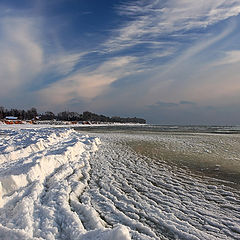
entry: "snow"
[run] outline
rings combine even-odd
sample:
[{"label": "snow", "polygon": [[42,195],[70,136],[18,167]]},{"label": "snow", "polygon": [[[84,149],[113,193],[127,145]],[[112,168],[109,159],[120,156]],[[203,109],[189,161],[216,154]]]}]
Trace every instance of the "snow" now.
[{"label": "snow", "polygon": [[212,135],[185,136],[166,134],[149,134],[93,133],[84,134],[65,126],[34,126],[30,125],[12,126],[0,125],[0,239],[56,239],[111,240],[138,239],[142,240],[159,239],[213,240],[240,239],[240,194],[239,190],[226,185],[224,181],[206,177],[201,177],[189,173],[188,169],[179,168],[163,161],[157,161],[147,156],[138,154],[131,149],[127,142],[139,142],[143,145],[150,141],[171,150],[176,154],[184,154],[189,153],[193,156],[201,155],[209,157],[213,156],[213,165],[221,169],[225,162],[219,164],[216,159],[224,157],[231,163],[239,164],[239,137]]},{"label": "snow", "polygon": [[122,225],[118,224],[110,228],[105,226],[96,210],[92,207],[90,203],[81,203],[78,198],[83,192],[87,185],[90,177],[89,173],[91,169],[89,162],[93,153],[97,150],[100,143],[100,139],[92,137],[85,136],[69,128],[34,127],[26,126],[14,126],[8,127],[4,126],[0,131],[0,239],[108,239],[130,239],[128,228]]},{"label": "snow", "polygon": [[[176,168],[162,162],[154,161],[145,156],[137,155],[126,146],[126,141],[143,141],[142,144],[148,140],[160,143],[166,143],[166,147],[169,147],[168,143],[172,145],[177,149],[182,145],[181,151],[185,152],[194,147],[193,151],[199,151],[204,152],[204,148],[212,146],[216,152],[218,148],[212,143],[219,140],[219,136],[197,136],[198,140],[192,137],[188,141],[186,136],[181,137],[168,135],[152,135],[112,133],[91,133],[100,138],[102,143],[91,162],[92,167],[92,176],[88,186],[79,199],[88,202],[90,198],[92,205],[99,212],[106,223],[110,226],[119,222],[124,225],[129,227],[132,239],[194,239],[198,240],[231,239],[240,239],[240,219],[240,196],[239,191],[222,184],[223,181],[208,178],[204,178],[189,174],[187,170]],[[232,141],[230,136],[227,137],[223,136],[226,146]],[[208,137],[212,140],[208,142]]]}]

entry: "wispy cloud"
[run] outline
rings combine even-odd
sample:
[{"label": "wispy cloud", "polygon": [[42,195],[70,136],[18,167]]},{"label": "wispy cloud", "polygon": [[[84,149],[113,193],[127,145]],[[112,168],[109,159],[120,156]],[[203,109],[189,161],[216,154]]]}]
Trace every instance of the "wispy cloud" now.
[{"label": "wispy cloud", "polygon": [[54,43],[46,39],[44,35],[44,19],[40,16],[35,17],[29,12],[22,12],[12,8],[7,9],[6,7],[0,6],[0,7],[4,14],[0,15],[0,80],[1,78],[0,98],[2,103],[10,101],[9,99],[17,98],[22,95],[26,96],[31,94],[32,85],[35,91],[38,88],[45,88],[45,87],[49,80],[49,76],[56,76],[55,81],[73,73],[76,69],[76,65],[81,61],[82,57],[89,53],[78,49],[69,51],[66,50],[58,44],[54,45]]},{"label": "wispy cloud", "polygon": [[38,41],[36,29],[38,24],[37,22],[30,18],[15,18],[2,18],[0,24],[0,72],[1,86],[0,91],[1,97],[14,93],[25,84],[27,84],[42,70],[43,58],[43,51]]},{"label": "wispy cloud", "polygon": [[[136,69],[131,69],[133,68],[128,65],[133,63],[135,59],[134,57],[123,56],[125,57],[116,57],[110,60],[106,61],[101,64],[93,71],[78,71],[74,73],[67,77],[63,78],[59,81],[55,82],[43,89],[39,91],[40,96],[45,100],[51,104],[64,104],[75,99],[82,100],[89,101],[98,96],[109,89],[111,84],[118,79],[132,73],[132,71],[136,71]],[[52,92],[56,93],[53,96]]]},{"label": "wispy cloud", "polygon": [[0,73],[1,83],[0,94],[2,98],[13,94],[16,95],[20,93],[22,88],[23,89],[27,88],[33,84],[35,79],[39,81],[39,76],[46,75],[50,73],[53,73],[61,77],[65,76],[71,73],[76,65],[85,54],[87,54],[86,52],[78,53],[80,52],[71,53],[60,51],[56,49],[52,49],[52,53],[47,53],[39,36],[41,35],[41,26],[40,22],[33,18],[29,17],[9,17],[7,18],[1,18],[0,27]]},{"label": "wispy cloud", "polygon": [[[90,105],[96,110],[102,110],[107,112],[121,109],[123,113],[136,111],[140,112],[144,108],[155,117],[156,110],[171,111],[172,116],[178,116],[173,111],[197,113],[194,109],[209,105],[217,106],[239,102],[239,93],[240,89],[239,78],[240,49],[238,45],[238,25],[239,17],[234,17],[240,13],[240,0],[180,0],[150,0],[122,1],[121,5],[116,6],[115,13],[111,12],[111,17],[116,17],[113,22],[121,21],[120,25],[112,24],[114,29],[108,30],[111,25],[107,23],[107,29],[101,29],[100,37],[97,27],[106,25],[98,24],[89,30],[89,24],[76,24],[76,20],[81,15],[81,20],[85,19],[79,3],[79,13],[73,16],[69,12],[65,15],[63,10],[59,11],[55,9],[53,17],[50,8],[63,5],[56,0],[53,4],[48,1],[39,1],[26,8],[16,9],[0,4],[0,72],[1,85],[0,92],[0,99],[6,101],[17,94],[30,95],[29,99],[39,101],[37,107],[41,105],[46,109],[56,109],[56,106],[66,107],[74,103],[84,103],[87,110]],[[65,31],[70,35],[64,36]],[[222,21],[232,17],[227,21]]]},{"label": "wispy cloud", "polygon": [[[174,58],[166,62],[161,66],[157,65],[152,68],[148,81],[144,85],[146,90],[145,98],[148,105],[159,101],[159,97],[167,102],[172,101],[179,101],[185,98],[195,102],[203,101],[207,99],[210,100],[213,95],[220,98],[223,94],[216,90],[217,83],[215,82],[211,65],[216,59],[211,56],[217,53],[216,45],[220,43],[224,39],[231,35],[237,25],[233,24],[229,25],[227,24],[223,30],[214,35],[209,35],[204,38],[199,38],[199,40],[192,43]],[[214,74],[219,77],[219,81],[221,81],[222,86],[227,85],[225,79],[215,71]],[[205,86],[211,87],[213,93],[209,95],[209,92]],[[228,85],[225,88],[223,87],[221,92],[228,89]],[[227,74],[232,77],[233,73],[226,72]]]},{"label": "wispy cloud", "polygon": [[235,50],[231,51],[227,51],[223,53],[223,57],[219,59],[215,62],[214,61],[213,66],[219,66],[233,64],[240,63],[240,50]]},{"label": "wispy cloud", "polygon": [[74,53],[58,52],[53,55],[46,57],[46,62],[44,67],[46,72],[54,72],[60,76],[69,74],[70,73],[74,70],[74,68],[79,62],[84,55],[88,54],[88,52]]},{"label": "wispy cloud", "polygon": [[176,34],[184,35],[186,31],[187,31],[199,28],[204,28],[217,22],[239,14],[240,12],[240,4],[239,0],[218,0],[200,1],[190,0],[186,1],[170,0],[165,2],[157,0],[151,2],[144,0],[136,1],[121,5],[118,9],[120,15],[127,16],[129,20],[121,27],[113,31],[113,36],[105,43],[106,51],[117,51],[138,45],[147,41],[148,43],[155,42],[159,38],[168,36],[167,41]]}]

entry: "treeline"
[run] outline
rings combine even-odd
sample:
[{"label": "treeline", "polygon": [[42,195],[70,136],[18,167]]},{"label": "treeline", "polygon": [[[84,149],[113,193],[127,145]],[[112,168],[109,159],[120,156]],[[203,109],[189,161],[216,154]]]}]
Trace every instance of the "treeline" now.
[{"label": "treeline", "polygon": [[83,112],[82,114],[75,112],[63,111],[65,112],[61,112],[56,115],[52,112],[44,112],[46,113],[40,115],[42,120],[55,120],[53,119],[64,121],[81,121],[100,122],[109,122],[128,123],[140,123],[145,124],[146,122],[146,120],[141,118],[135,118],[137,117],[132,118],[128,117],[129,118],[124,118],[116,116],[114,117],[109,117],[102,115],[98,115],[98,114],[87,111]]},{"label": "treeline", "polygon": [[81,113],[66,111],[61,112],[55,115],[54,113],[50,111],[46,111],[45,113],[39,114],[38,113],[36,108],[32,108],[28,110],[23,110],[13,109],[9,110],[4,108],[5,107],[0,107],[0,119],[4,119],[5,117],[10,116],[18,117],[18,119],[23,120],[29,120],[39,118],[39,120],[47,120],[68,121],[80,121],[101,122],[108,122],[129,123],[141,123],[145,125],[146,121],[145,119],[133,117],[133,118],[127,117],[129,118],[124,118],[116,116],[114,117],[109,117],[102,115],[98,115],[98,114],[87,111]]},{"label": "treeline", "polygon": [[8,116],[12,116],[16,117],[21,120],[30,120],[36,118],[38,115],[36,108],[32,108],[28,110],[24,110],[12,109],[9,110],[4,108],[5,107],[0,106],[0,119],[3,119]]}]

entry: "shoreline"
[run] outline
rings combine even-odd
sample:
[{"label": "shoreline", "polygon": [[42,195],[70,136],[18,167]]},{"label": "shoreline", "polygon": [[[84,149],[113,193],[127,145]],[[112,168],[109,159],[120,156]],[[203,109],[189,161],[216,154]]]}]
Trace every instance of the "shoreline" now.
[{"label": "shoreline", "polygon": [[[140,154],[151,158],[155,161],[158,161],[169,165],[170,166],[188,170],[190,173],[195,174],[200,177],[209,177],[220,181],[224,181],[228,185],[237,189],[240,189],[240,161],[239,157],[240,153],[240,135],[201,133],[171,132],[161,132],[129,131],[125,129],[120,130],[95,128],[91,129],[85,129],[84,133],[94,135],[103,134],[118,135],[131,146],[133,150]],[[129,136],[124,139],[124,135]]]},{"label": "shoreline", "polygon": [[[228,234],[220,236],[222,232],[223,226],[219,228],[209,222],[215,221],[218,226],[222,225],[221,219],[225,216],[229,216],[234,217],[239,207],[240,199],[240,194],[238,189],[232,187],[225,181],[206,176],[201,176],[191,173],[187,169],[175,167],[170,164],[154,161],[145,155],[138,154],[128,146],[128,140],[134,138],[131,134],[111,133],[89,133],[90,136],[96,136],[102,139],[102,144],[91,163],[93,171],[92,174],[93,178],[90,182],[90,189],[85,194],[89,197],[104,199],[105,204],[94,200],[94,207],[100,209],[106,214],[108,223],[111,224],[118,215],[116,212],[111,214],[106,210],[113,207],[125,214],[128,205],[130,213],[126,215],[137,219],[146,227],[150,228],[159,238],[176,239],[175,236],[181,239],[193,239],[194,237],[200,239],[227,239]],[[215,229],[220,235],[214,235],[211,226],[217,229]],[[208,230],[203,222],[210,223]],[[101,189],[95,193],[95,189]],[[134,223],[127,223],[131,226]],[[129,206],[130,201],[133,206]]]},{"label": "shoreline", "polygon": [[[112,237],[117,240],[176,239],[238,239],[240,235],[239,220],[240,194],[239,190],[228,186],[226,182],[206,176],[202,177],[190,173],[189,169],[178,167],[175,161],[181,156],[187,153],[198,154],[205,156],[238,156],[240,140],[238,135],[214,135],[210,134],[194,135],[190,134],[184,135],[166,133],[154,134],[129,134],[125,132],[95,133],[86,128],[85,132],[62,126],[58,127],[27,128],[21,129],[14,128],[1,129],[0,133],[6,133],[6,137],[0,135],[1,151],[1,157],[0,180],[2,184],[2,207],[0,207],[0,234],[9,238],[26,239],[38,238],[49,239],[67,239],[72,240],[81,238],[87,240],[100,238],[106,240]],[[139,151],[145,154],[139,154],[131,148],[130,144]],[[163,161],[157,161],[159,154],[163,154]],[[156,155],[150,159],[149,154]],[[168,151],[163,153],[163,149]]]}]

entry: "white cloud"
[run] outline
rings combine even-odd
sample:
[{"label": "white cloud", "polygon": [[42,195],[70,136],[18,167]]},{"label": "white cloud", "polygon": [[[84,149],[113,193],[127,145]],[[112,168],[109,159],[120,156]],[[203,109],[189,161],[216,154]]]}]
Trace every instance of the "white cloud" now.
[{"label": "white cloud", "polygon": [[[74,99],[79,99],[90,100],[102,94],[109,89],[110,85],[115,81],[120,78],[129,74],[136,69],[132,69],[132,64],[136,58],[126,56],[124,57],[120,57],[112,58],[111,60],[103,62],[96,70],[89,72],[82,72],[80,71],[52,84],[46,88],[39,91],[39,94],[43,100],[48,102],[50,104],[64,104]],[[131,68],[129,65],[131,62]]]},{"label": "white cloud", "polygon": [[132,3],[122,5],[119,9],[119,13],[122,15],[126,15],[132,19],[125,24],[125,25],[116,30],[114,30],[112,38],[107,41],[105,45],[107,51],[117,51],[147,41],[151,42],[156,40],[156,38],[163,36],[167,34],[170,36],[175,34],[177,32],[182,31],[182,32],[198,28],[204,28],[220,21],[239,14],[240,12],[240,0],[207,0],[209,1],[201,0],[198,1],[194,0],[169,0],[165,2],[159,0],[151,1],[142,0],[140,1],[135,1]]},{"label": "white cloud", "polygon": [[16,91],[25,84],[29,83],[33,79],[36,74],[40,72],[42,68],[43,56],[43,51],[40,45],[36,39],[36,32],[35,30],[36,24],[33,19],[21,18],[5,18],[1,19],[0,26],[0,76],[1,86],[0,90],[1,98]]},{"label": "white cloud", "polygon": [[218,66],[231,64],[240,63],[240,50],[234,50],[232,51],[228,51],[224,53],[224,57],[220,58],[219,60],[214,63],[213,62],[213,66]]},{"label": "white cloud", "polygon": [[[71,73],[78,62],[87,53],[85,52],[80,53],[78,52],[69,53],[60,48],[52,48],[50,52],[49,49],[44,49],[42,33],[41,20],[40,18],[33,18],[25,16],[23,17],[0,17],[0,85],[1,83],[0,92],[1,98],[6,102],[13,97],[10,96],[24,95],[31,94],[25,90],[35,84],[41,86],[46,79],[39,79],[39,76],[50,73],[55,73],[61,76],[65,76]],[[38,84],[34,83],[35,79],[38,79]]]},{"label": "white cloud", "polygon": [[99,72],[102,74],[111,75],[109,76],[114,76],[115,78],[119,78],[129,74],[133,72],[137,71],[138,65],[136,64],[135,66],[134,61],[135,63],[136,59],[135,57],[127,56],[123,56],[121,57],[114,57],[100,65],[98,68],[95,72]]},{"label": "white cloud", "polygon": [[[201,100],[210,100],[213,95],[216,99],[220,99],[225,89],[229,96],[235,93],[227,86],[226,79],[231,82],[233,87],[236,82],[231,80],[232,75],[231,71],[226,69],[227,74],[229,78],[226,75],[223,77],[215,71],[214,73],[218,78],[221,83],[221,91],[215,90],[214,92],[214,88],[218,88],[218,84],[213,74],[212,73],[210,78],[209,75],[212,70],[211,61],[207,56],[211,56],[213,50],[212,46],[214,46],[230,35],[235,27],[232,23],[231,26],[227,26],[222,32],[214,36],[209,35],[208,38],[197,40],[188,48],[170,61],[165,62],[161,65],[155,66],[149,71],[146,80],[141,83],[142,84],[135,87],[138,88],[137,92],[140,92],[139,88],[144,89],[143,93],[138,101],[142,101],[142,105],[151,105],[159,101],[159,97],[163,101],[169,102],[171,101],[178,102],[184,99],[188,99],[189,101],[200,102]],[[203,53],[206,58],[203,62],[202,55]],[[207,89],[207,88],[211,89],[211,95]],[[235,59],[237,54],[233,54]],[[213,76],[215,80],[213,82]],[[224,89],[224,83],[226,86]],[[207,50],[211,49],[211,51]]]},{"label": "white cloud", "polygon": [[112,77],[99,74],[93,74],[89,76],[80,73],[64,79],[53,84],[47,88],[40,91],[39,93],[43,101],[46,101],[50,104],[54,104],[58,105],[61,104],[65,104],[69,102],[74,99],[81,99],[89,100],[97,96],[103,92],[109,85],[117,79]]},{"label": "white cloud", "polygon": [[83,56],[87,54],[86,52],[78,53],[72,53],[60,52],[53,55],[46,59],[45,70],[46,71],[54,71],[60,75],[66,75],[70,73],[74,70],[74,68],[79,61]]},{"label": "white cloud", "polygon": [[183,66],[188,64],[189,66],[189,61],[191,62],[194,58],[195,56],[204,51],[210,47],[228,36],[232,33],[235,28],[235,24],[231,24],[231,26],[228,26],[225,30],[218,34],[213,36],[211,36],[202,40],[197,41],[193,44],[181,54],[177,57],[170,63],[168,65],[167,69],[161,73],[163,77],[167,74],[183,68]]}]

